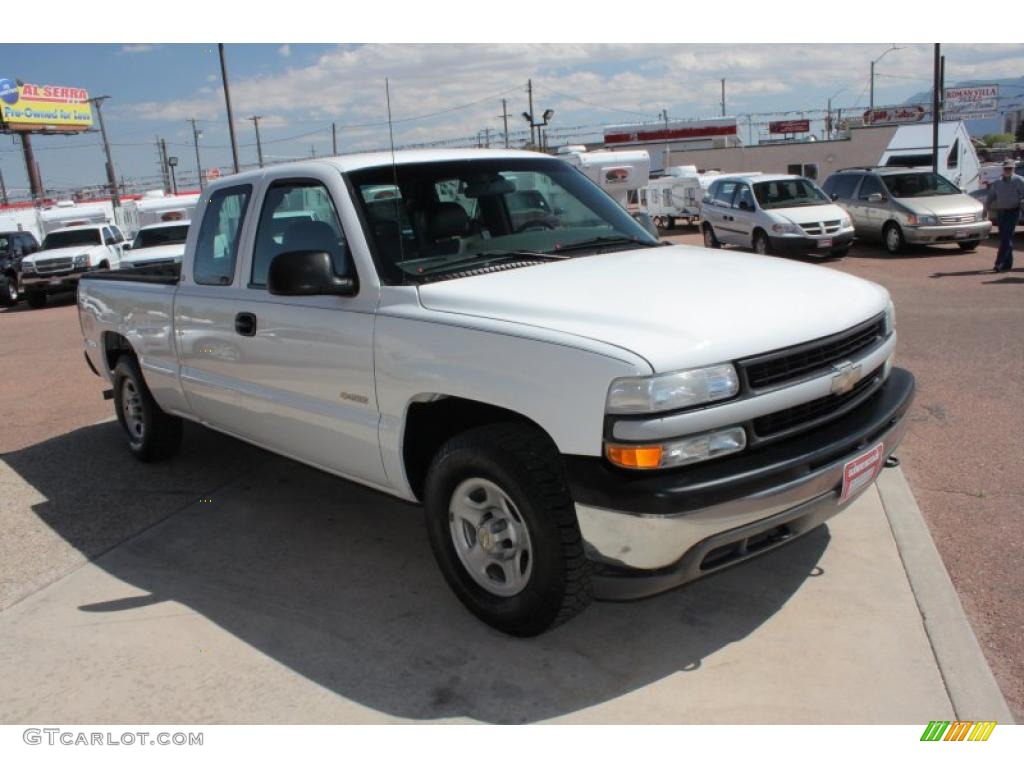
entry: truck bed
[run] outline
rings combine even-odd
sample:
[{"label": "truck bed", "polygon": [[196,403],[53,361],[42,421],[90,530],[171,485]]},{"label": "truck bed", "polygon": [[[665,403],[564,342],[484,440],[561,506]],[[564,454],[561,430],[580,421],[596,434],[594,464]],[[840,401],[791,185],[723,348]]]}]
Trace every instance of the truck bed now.
[{"label": "truck bed", "polygon": [[164,265],[132,267],[116,270],[91,272],[82,275],[80,280],[105,280],[152,283],[168,285],[175,285],[180,281],[181,264]]}]

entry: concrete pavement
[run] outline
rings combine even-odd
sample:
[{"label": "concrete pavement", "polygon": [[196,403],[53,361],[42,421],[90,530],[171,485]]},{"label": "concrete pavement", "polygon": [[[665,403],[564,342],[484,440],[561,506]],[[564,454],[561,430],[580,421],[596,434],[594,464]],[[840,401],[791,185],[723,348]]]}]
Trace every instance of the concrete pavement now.
[{"label": "concrete pavement", "polygon": [[[73,551],[85,552],[107,516],[140,533],[37,591],[31,592],[0,613],[0,722],[223,723],[357,723],[394,721],[760,723],[924,723],[936,719],[1007,719],[1001,698],[983,685],[969,699],[986,711],[955,711],[876,488],[825,527],[763,557],[670,593],[632,604],[598,603],[572,622],[532,641],[507,638],[473,619],[448,591],[429,553],[419,509],[199,428],[188,428],[183,455],[163,469],[141,468],[127,456],[112,424],[100,424],[6,456],[0,472],[4,504],[27,505],[43,524],[33,536],[59,538]],[[92,446],[91,470],[69,480],[44,460],[68,440]],[[110,484],[110,469],[126,481],[97,503],[95,493]],[[965,621],[943,630],[970,633]]]}]

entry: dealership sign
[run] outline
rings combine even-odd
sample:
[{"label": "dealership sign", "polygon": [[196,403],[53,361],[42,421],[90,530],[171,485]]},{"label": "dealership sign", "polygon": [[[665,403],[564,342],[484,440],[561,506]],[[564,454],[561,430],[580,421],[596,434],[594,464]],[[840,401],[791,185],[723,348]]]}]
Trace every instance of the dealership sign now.
[{"label": "dealership sign", "polygon": [[59,86],[24,84],[19,85],[9,79],[0,79],[0,121],[6,129],[27,131],[46,129],[69,130],[85,130],[92,126],[92,111],[86,89]]},{"label": "dealership sign", "polygon": [[947,120],[966,120],[991,119],[998,116],[998,85],[984,85],[980,86],[950,88],[944,89],[943,118]]},{"label": "dealership sign", "polygon": [[910,123],[922,121],[926,113],[924,107],[919,105],[892,107],[870,109],[864,112],[863,121],[865,125],[871,125],[885,123]]},{"label": "dealership sign", "polygon": [[809,132],[810,128],[810,120],[802,119],[804,120],[791,120],[775,121],[769,122],[769,132],[772,134],[780,134],[803,133]]},{"label": "dealership sign", "polygon": [[724,136],[736,136],[738,131],[735,118],[682,121],[671,121],[667,123],[646,123],[609,126],[604,129],[604,141],[606,145],[631,145],[649,143],[680,142],[703,140]]}]

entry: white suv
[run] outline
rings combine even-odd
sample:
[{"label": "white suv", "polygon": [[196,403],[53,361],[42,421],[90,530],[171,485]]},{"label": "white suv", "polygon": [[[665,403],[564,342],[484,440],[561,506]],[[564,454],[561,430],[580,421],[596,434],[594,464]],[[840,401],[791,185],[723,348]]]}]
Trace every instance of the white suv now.
[{"label": "white suv", "polygon": [[713,181],[703,201],[702,213],[704,220],[702,227],[706,247],[717,248],[724,244],[748,247],[760,254],[784,253],[799,255],[845,256],[854,240],[854,229],[848,213],[834,203],[810,180],[802,176],[780,175],[758,175],[754,177],[732,176]]}]

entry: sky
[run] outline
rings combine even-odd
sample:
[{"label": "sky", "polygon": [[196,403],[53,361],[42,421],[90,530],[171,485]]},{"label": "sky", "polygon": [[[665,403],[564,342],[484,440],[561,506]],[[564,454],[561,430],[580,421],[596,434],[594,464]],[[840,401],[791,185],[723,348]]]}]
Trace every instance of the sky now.
[{"label": "sky", "polygon": [[[821,117],[830,97],[834,108],[863,111],[868,102],[869,67],[892,44],[227,44],[226,52],[241,166],[257,163],[252,115],[259,115],[264,157],[269,161],[331,154],[331,122],[337,123],[339,152],[388,147],[385,77],[390,83],[395,145],[472,138],[490,128],[493,144],[502,130],[502,99],[507,100],[510,132],[520,141],[527,124],[520,114],[528,108],[526,84],[532,78],[536,115],[553,108],[552,133],[582,126],[575,140],[599,138],[601,126],[657,119],[666,109],[670,118],[699,118],[720,115],[721,78],[726,78],[726,113],[749,116],[750,129],[786,113],[818,110]],[[118,175],[160,184],[155,137],[164,137],[181,173],[195,175],[195,154],[189,117],[198,119],[203,167],[231,168],[231,152],[216,44],[5,44],[0,46],[0,78],[86,88],[91,95],[110,95],[103,109]],[[104,181],[102,145],[98,134],[33,138],[45,186],[60,189]],[[1024,74],[1024,43],[945,44],[946,83],[1015,78]],[[932,45],[898,43],[876,66],[875,105],[897,104],[931,86]],[[0,136],[0,164],[9,192],[28,187],[19,144],[12,137]],[[748,117],[741,117],[741,138],[748,138]]]}]

